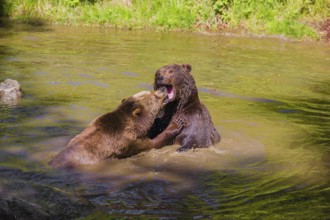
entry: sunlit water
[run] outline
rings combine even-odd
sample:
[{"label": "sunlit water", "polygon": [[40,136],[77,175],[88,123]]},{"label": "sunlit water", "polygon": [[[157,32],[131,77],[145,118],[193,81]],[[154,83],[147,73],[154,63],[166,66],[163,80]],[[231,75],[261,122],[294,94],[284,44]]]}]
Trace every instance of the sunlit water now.
[{"label": "sunlit water", "polygon": [[[179,33],[116,31],[107,29],[63,27],[20,27],[0,28],[0,81],[9,78],[19,80],[26,96],[16,106],[0,105],[0,195],[19,215],[68,219],[77,217],[104,218],[132,217],[176,219],[328,219],[329,200],[330,74],[330,44],[293,42],[271,39],[258,39],[189,33]],[[208,148],[179,153],[175,151],[178,146],[170,146],[142,153],[136,156],[74,171],[55,170],[46,165],[52,156],[61,150],[70,139],[84,128],[97,116],[112,110],[125,98],[141,90],[151,90],[154,73],[159,67],[172,63],[191,63],[201,100],[208,108],[215,124],[222,137],[221,143]]]}]

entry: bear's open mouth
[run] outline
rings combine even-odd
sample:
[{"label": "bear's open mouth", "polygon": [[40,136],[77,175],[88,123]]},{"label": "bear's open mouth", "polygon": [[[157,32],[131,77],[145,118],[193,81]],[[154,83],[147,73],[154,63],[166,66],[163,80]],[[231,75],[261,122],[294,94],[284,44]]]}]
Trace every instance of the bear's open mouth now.
[{"label": "bear's open mouth", "polygon": [[173,100],[175,96],[173,86],[169,84],[161,84],[156,87],[158,87],[157,89],[165,88],[167,92],[167,96],[165,100],[165,103],[167,103]]}]

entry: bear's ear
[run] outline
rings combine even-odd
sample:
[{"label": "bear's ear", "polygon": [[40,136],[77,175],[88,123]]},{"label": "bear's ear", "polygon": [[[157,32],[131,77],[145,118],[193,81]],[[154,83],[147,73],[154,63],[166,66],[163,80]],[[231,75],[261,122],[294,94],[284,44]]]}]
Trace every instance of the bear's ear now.
[{"label": "bear's ear", "polygon": [[138,107],[134,109],[132,114],[135,116],[141,116],[142,114],[142,108]]},{"label": "bear's ear", "polygon": [[182,68],[188,73],[190,73],[192,69],[191,65],[189,64],[182,64]]},{"label": "bear's ear", "polygon": [[125,102],[126,101],[125,97],[124,99],[122,99],[121,103]]}]

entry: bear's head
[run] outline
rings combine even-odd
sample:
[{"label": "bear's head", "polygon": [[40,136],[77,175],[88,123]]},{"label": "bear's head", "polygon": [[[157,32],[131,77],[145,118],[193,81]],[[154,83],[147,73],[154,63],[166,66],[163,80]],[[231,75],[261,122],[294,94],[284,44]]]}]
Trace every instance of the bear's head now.
[{"label": "bear's head", "polygon": [[168,94],[166,98],[165,103],[173,102],[175,100],[182,104],[189,102],[192,97],[197,96],[197,100],[198,98],[197,90],[194,79],[190,73],[192,69],[191,64],[184,64],[180,65],[176,64],[167,65],[162,67],[156,71],[155,75],[154,86],[154,90],[158,90],[162,88],[166,88],[167,94]]},{"label": "bear's head", "polygon": [[130,127],[134,132],[137,137],[145,135],[153,123],[157,115],[164,105],[164,101],[167,95],[166,89],[161,89],[154,91],[143,91],[136,94],[128,98],[123,100],[121,105],[118,107],[128,116]]}]

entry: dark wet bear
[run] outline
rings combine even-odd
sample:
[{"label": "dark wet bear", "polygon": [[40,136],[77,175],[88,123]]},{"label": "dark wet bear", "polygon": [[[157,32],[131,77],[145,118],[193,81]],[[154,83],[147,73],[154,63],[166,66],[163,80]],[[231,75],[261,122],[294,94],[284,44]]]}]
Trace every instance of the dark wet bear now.
[{"label": "dark wet bear", "polygon": [[200,101],[198,95],[198,91],[194,79],[190,73],[192,68],[190,64],[183,64],[181,65],[173,64],[171,65],[163,66],[155,72],[154,89],[157,90],[166,87],[168,95],[165,101],[167,103],[160,118],[157,118],[148,133],[149,138],[154,138],[171,128],[172,124],[176,124],[179,120],[184,123],[184,127],[178,136],[173,138],[172,143],[182,145],[177,151],[184,151],[193,148],[198,148],[207,147],[215,144],[220,141],[220,135],[216,130],[211,119],[211,117],[207,109]]},{"label": "dark wet bear", "polygon": [[147,133],[155,119],[156,115],[163,106],[163,102],[166,96],[166,92],[159,91],[151,92],[143,91],[132,96],[121,103],[118,108],[111,112],[103,115],[97,118],[86,128],[79,134],[72,139],[64,149],[51,160],[49,164],[54,167],[71,168],[84,164],[96,164],[114,158],[123,158],[128,157],[143,151],[149,150],[153,148],[160,148],[171,143],[172,139],[181,131],[182,126],[175,124],[166,132],[152,140],[147,137]]}]

